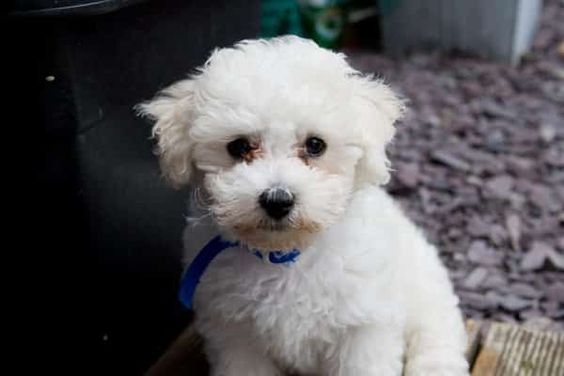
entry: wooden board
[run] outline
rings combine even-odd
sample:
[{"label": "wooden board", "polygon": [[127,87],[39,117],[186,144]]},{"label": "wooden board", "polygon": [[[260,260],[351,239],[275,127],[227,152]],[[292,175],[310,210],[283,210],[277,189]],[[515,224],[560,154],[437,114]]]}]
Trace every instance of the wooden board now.
[{"label": "wooden board", "polygon": [[493,323],[490,328],[472,369],[472,376],[564,376],[564,333],[534,331],[513,325],[500,323]]},{"label": "wooden board", "polygon": [[[465,323],[468,334],[468,340],[466,356],[472,366],[472,376],[564,376],[564,333],[544,332],[527,329],[515,325],[500,323],[494,323],[490,325],[477,321],[469,320]],[[208,374],[208,368],[202,352],[202,343],[201,339],[192,327],[188,327],[169,348],[151,369],[147,370],[146,376],[202,376]]]},{"label": "wooden board", "polygon": [[467,344],[466,354],[466,358],[470,364],[473,364],[479,350],[482,337],[481,330],[483,326],[480,321],[471,320],[467,320],[466,325],[466,329],[468,337]]},{"label": "wooden board", "polygon": [[202,350],[202,339],[190,325],[177,339],[159,359],[145,374],[145,376],[202,376],[208,374],[208,369],[206,360]]}]

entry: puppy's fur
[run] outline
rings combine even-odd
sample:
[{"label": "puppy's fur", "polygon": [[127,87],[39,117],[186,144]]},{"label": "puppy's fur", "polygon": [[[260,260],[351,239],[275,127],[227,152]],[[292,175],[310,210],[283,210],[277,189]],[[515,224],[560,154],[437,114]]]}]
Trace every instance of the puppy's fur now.
[{"label": "puppy's fur", "polygon": [[[155,99],[140,105],[140,111],[154,120],[162,171],[177,186],[192,182],[196,199],[190,213],[197,217],[196,223],[187,227],[185,242],[188,262],[209,239],[218,234],[241,243],[241,247],[225,250],[215,259],[203,277],[195,295],[196,328],[205,339],[205,348],[215,376],[268,376],[290,371],[306,375],[362,376],[409,375],[467,375],[465,331],[452,286],[435,250],[380,187],[390,179],[385,149],[394,134],[393,124],[402,114],[403,104],[386,84],[353,70],[342,55],[318,47],[313,43],[293,36],[274,39],[245,41],[232,48],[216,50],[198,73],[163,90]],[[258,203],[261,192],[280,186],[294,195],[296,203],[288,216],[280,220],[270,219]],[[293,265],[266,264],[248,250],[257,248],[263,251],[299,248],[302,254]],[[253,152],[240,159],[229,155],[226,144],[238,138],[245,138],[254,146]],[[319,156],[308,155],[305,143],[309,136],[324,140],[328,148]]]}]

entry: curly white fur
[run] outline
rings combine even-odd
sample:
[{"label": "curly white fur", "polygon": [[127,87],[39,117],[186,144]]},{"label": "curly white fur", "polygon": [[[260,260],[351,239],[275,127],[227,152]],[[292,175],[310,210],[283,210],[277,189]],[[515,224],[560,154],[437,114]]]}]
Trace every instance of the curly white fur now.
[{"label": "curly white fur", "polygon": [[[411,375],[468,375],[468,366],[464,357],[465,333],[456,297],[436,251],[379,186],[389,179],[385,147],[394,134],[393,124],[403,111],[403,104],[384,83],[356,72],[347,63],[343,55],[319,48],[311,42],[291,36],[269,40],[244,41],[231,48],[216,50],[197,74],[164,90],[157,98],[139,106],[141,112],[156,121],[155,130],[163,172],[175,186],[192,181],[203,197],[203,204],[192,209],[192,214],[202,216],[196,227],[189,226],[185,234],[187,261],[216,233],[241,242],[244,246],[223,251],[207,270],[195,295],[196,327],[206,340],[206,350],[215,376],[266,376],[291,371],[306,375],[360,376]],[[268,217],[257,202],[260,193],[275,186],[291,191],[297,200],[289,216],[277,222]],[[247,246],[267,250],[300,247],[302,253],[298,261],[290,266],[267,264],[247,251]],[[243,136],[258,148],[253,158],[238,160],[227,154],[226,143]],[[303,156],[305,139],[313,136],[323,139],[328,147],[320,157]]]}]

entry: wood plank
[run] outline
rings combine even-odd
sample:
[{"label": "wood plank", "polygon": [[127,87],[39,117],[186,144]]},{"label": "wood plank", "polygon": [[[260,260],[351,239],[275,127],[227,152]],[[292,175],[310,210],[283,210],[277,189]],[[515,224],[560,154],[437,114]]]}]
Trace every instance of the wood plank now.
[{"label": "wood plank", "polygon": [[528,329],[513,325],[501,323],[492,323],[472,370],[472,376],[538,376],[564,376],[564,333],[545,332]]},{"label": "wood plank", "polygon": [[[472,376],[564,376],[564,333],[545,332],[522,328],[514,325],[499,323],[492,323],[484,339],[482,333],[487,325],[479,321],[469,320],[465,323],[468,334],[468,344],[466,355],[470,364],[475,364],[472,368]],[[146,372],[145,376],[169,376],[204,375],[208,374],[208,367],[202,351],[202,340],[190,325],[178,338],[155,364]]]},{"label": "wood plank", "polygon": [[204,375],[208,374],[207,368],[207,363],[204,355],[202,351],[202,339],[195,331],[192,325],[186,328],[176,340],[151,368],[145,374],[145,376],[175,376],[198,375]]},{"label": "wood plank", "polygon": [[473,364],[478,352],[479,347],[481,340],[481,336],[482,322],[470,319],[466,323],[467,339],[467,343],[466,358],[470,364]]}]

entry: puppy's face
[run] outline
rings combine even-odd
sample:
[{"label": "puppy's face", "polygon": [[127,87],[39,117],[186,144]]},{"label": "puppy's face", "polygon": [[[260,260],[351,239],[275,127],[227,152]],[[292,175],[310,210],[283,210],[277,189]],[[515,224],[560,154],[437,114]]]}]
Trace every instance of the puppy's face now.
[{"label": "puppy's face", "polygon": [[384,84],[361,76],[350,68],[342,56],[320,48],[309,42],[293,37],[286,37],[267,41],[248,41],[231,48],[216,51],[196,76],[165,89],[155,100],[141,105],[141,111],[157,121],[154,130],[158,138],[162,169],[175,185],[187,183],[191,175],[201,176],[200,184],[209,200],[209,208],[216,222],[224,232],[250,246],[267,250],[287,249],[305,246],[314,235],[337,221],[344,214],[351,193],[363,183],[381,184],[388,179],[384,147],[393,134],[392,124],[401,112],[401,104]]},{"label": "puppy's face", "polygon": [[[332,114],[306,103],[289,105],[273,98],[273,102],[246,114],[236,108],[218,112],[212,121],[195,122],[191,135],[196,141],[193,151],[193,162],[196,168],[204,173],[203,185],[210,198],[210,208],[218,224],[238,239],[252,246],[264,249],[285,249],[304,246],[309,237],[337,220],[346,208],[347,201],[354,186],[355,166],[363,152],[341,125],[348,119],[338,113]],[[298,105],[316,110],[309,116],[299,116],[296,109]],[[273,111],[273,106],[288,106],[287,111]]]}]

